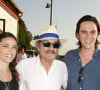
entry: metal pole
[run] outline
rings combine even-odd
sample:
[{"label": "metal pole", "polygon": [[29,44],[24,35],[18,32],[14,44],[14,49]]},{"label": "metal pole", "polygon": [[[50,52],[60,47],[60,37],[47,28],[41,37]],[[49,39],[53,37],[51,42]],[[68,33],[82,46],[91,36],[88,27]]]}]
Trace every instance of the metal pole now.
[{"label": "metal pole", "polygon": [[52,25],[52,8],[53,0],[51,0],[51,5],[50,16],[50,25]]}]

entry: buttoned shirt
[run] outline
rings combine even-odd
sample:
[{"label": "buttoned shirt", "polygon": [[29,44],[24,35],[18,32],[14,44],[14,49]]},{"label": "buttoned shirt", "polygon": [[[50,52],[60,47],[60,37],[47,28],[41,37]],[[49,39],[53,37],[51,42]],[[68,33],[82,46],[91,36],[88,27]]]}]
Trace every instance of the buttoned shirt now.
[{"label": "buttoned shirt", "polygon": [[83,71],[81,72],[82,76],[81,74],[81,79],[80,83],[78,83],[78,79],[80,74],[79,70],[80,72],[80,68],[82,68],[82,63],[81,59],[79,55],[79,49],[75,49],[77,50],[72,50],[67,53],[64,59],[65,63],[67,64],[68,70],[68,85],[66,90],[100,90],[100,50],[97,50],[94,52],[92,60],[85,65]]},{"label": "buttoned shirt", "polygon": [[19,84],[20,85],[20,89],[18,90],[61,90],[61,86],[66,89],[68,76],[66,64],[63,61],[55,60],[53,62],[48,73],[48,75],[46,72],[40,61],[39,55],[38,57],[28,58],[18,63],[17,67],[16,67],[19,73],[20,79],[21,80]]}]

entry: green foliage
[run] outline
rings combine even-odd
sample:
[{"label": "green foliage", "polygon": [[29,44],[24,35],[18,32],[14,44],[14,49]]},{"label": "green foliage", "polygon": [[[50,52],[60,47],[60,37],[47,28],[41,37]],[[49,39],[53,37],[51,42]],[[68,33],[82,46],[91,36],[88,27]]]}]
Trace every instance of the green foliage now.
[{"label": "green foliage", "polygon": [[32,36],[31,32],[27,30],[26,26],[23,20],[20,18],[19,21],[19,26],[18,39],[18,45],[20,45],[18,46],[25,45],[27,49],[31,49],[32,47],[30,44],[31,39],[32,41]]}]

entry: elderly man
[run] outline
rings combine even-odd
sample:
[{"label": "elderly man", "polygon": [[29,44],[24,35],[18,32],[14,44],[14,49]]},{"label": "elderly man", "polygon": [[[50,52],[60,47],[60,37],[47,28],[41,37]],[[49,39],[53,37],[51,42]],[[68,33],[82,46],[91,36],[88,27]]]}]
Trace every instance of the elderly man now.
[{"label": "elderly man", "polygon": [[53,26],[48,26],[43,28],[42,28],[39,34],[39,38],[36,42],[36,46],[39,53],[40,54],[36,57],[31,58],[23,60],[19,63],[18,62],[17,69],[18,70],[20,77],[20,89],[18,90],[61,90],[61,88],[66,89],[68,76],[67,69],[67,68],[64,62],[62,61],[56,60],[56,57],[58,53],[58,49],[60,46],[60,42],[59,35],[55,27]]}]

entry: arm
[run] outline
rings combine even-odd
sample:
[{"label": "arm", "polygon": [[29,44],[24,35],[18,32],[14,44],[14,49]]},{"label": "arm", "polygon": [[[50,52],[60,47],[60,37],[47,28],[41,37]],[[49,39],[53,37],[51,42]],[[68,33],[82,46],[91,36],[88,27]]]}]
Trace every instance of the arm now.
[{"label": "arm", "polygon": [[63,76],[64,74],[63,79],[63,83],[61,89],[62,90],[66,90],[67,86],[68,76],[68,72],[66,64],[64,62],[64,72]]},{"label": "arm", "polygon": [[16,67],[17,70],[19,74],[19,80],[20,78],[19,85],[19,90],[28,90],[26,86],[25,77],[24,78],[25,74],[24,76],[23,63],[21,62],[19,62]]}]

